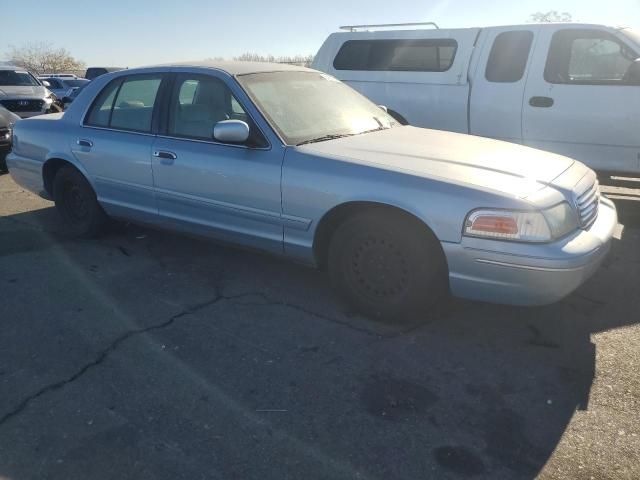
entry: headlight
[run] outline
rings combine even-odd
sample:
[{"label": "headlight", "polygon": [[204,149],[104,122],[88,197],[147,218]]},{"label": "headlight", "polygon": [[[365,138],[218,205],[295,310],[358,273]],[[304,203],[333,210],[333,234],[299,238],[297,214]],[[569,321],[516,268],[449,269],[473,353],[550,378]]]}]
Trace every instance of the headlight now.
[{"label": "headlight", "polygon": [[576,211],[566,202],[563,202],[554,207],[543,211],[543,213],[548,223],[554,238],[560,238],[575,230],[579,227],[578,219]]},{"label": "headlight", "polygon": [[547,210],[530,212],[501,210],[481,209],[472,211],[465,221],[464,231],[465,235],[470,236],[504,240],[528,242],[548,242],[561,237],[574,230],[578,227],[576,214],[568,203],[564,202]]}]

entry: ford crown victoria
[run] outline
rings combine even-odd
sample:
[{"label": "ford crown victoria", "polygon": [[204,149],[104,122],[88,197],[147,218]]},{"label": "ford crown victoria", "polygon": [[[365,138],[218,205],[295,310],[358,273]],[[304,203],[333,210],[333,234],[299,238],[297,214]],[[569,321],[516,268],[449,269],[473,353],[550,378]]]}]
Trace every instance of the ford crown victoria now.
[{"label": "ford crown victoria", "polygon": [[559,300],[581,285],[604,260],[618,225],[616,208],[600,194],[595,173],[576,160],[509,143],[459,134],[400,125],[381,108],[331,76],[309,69],[270,63],[197,63],[126,70],[101,76],[84,89],[66,113],[47,115],[16,123],[8,167],[17,184],[53,200],[69,233],[86,237],[96,235],[110,216],[203,235],[238,245],[283,255],[296,261],[327,269],[332,282],[353,306],[370,316],[398,319],[424,314],[447,291],[464,298],[521,305],[541,305]]}]

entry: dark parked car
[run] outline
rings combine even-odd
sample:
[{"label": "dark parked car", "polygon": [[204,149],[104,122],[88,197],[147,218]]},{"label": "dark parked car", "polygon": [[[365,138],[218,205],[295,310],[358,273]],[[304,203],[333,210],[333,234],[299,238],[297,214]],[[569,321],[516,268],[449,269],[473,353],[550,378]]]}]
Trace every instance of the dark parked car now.
[{"label": "dark parked car", "polygon": [[11,133],[13,125],[21,118],[0,105],[0,172],[7,171],[5,159],[11,148]]},{"label": "dark parked car", "polygon": [[90,67],[86,70],[84,78],[88,80],[92,80],[104,74],[119,71],[124,69],[120,67]]}]

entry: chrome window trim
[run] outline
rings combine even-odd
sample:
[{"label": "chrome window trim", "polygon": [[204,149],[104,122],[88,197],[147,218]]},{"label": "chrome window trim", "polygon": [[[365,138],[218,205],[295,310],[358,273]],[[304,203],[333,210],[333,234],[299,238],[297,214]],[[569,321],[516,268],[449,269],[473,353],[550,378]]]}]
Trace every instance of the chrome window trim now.
[{"label": "chrome window trim", "polygon": [[115,128],[101,127],[89,125],[85,125],[84,123],[80,126],[83,128],[93,129],[97,130],[110,131],[118,133],[124,133],[152,137],[157,137],[158,135],[152,133],[148,133],[134,130],[114,129]]},{"label": "chrome window trim", "polygon": [[159,138],[182,141],[189,142],[193,142],[214,145],[224,146],[236,148],[240,148],[250,150],[257,150],[268,151],[272,149],[271,143],[267,139],[267,143],[270,144],[266,147],[252,147],[245,145],[227,143],[219,142],[211,140],[198,139],[189,137],[179,137],[167,135],[159,135],[153,135]]},{"label": "chrome window trim", "polygon": [[[244,145],[238,145],[188,137],[180,137],[133,130],[116,129],[109,127],[103,127],[86,124],[86,120],[95,100],[108,85],[115,81],[119,81],[124,77],[131,77],[135,75],[150,75],[154,74],[163,75],[193,73],[187,70],[172,70],[167,71],[127,74],[123,72],[102,86],[82,112],[80,126],[85,128],[122,133],[134,134],[174,140],[187,141],[245,149],[267,151],[272,150],[273,146],[270,140],[253,116],[238,97],[236,100],[245,111],[246,115],[250,118],[268,144],[266,147],[252,147]],[[284,146],[288,146],[273,128],[255,103],[251,99],[247,92],[235,78],[224,71],[219,69],[208,69],[213,70],[234,80],[236,84],[249,99],[254,107]],[[207,77],[207,71],[200,71],[196,73]],[[224,81],[221,78],[215,75],[208,75],[221,81]]]}]

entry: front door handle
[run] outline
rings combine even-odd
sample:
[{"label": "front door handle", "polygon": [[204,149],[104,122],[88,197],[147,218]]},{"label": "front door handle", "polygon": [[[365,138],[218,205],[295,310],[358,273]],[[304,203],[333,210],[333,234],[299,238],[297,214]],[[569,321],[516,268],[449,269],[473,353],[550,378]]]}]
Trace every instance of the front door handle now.
[{"label": "front door handle", "polygon": [[171,164],[177,159],[177,155],[173,152],[160,150],[161,151],[154,151],[153,156],[157,158],[161,159],[161,163],[166,164]]},{"label": "front door handle", "polygon": [[549,108],[553,106],[554,104],[554,99],[550,97],[540,96],[535,96],[530,98],[529,103],[532,107],[545,108]]},{"label": "front door handle", "polygon": [[78,139],[76,143],[79,146],[90,148],[93,147],[93,142],[89,140],[85,139]]}]

